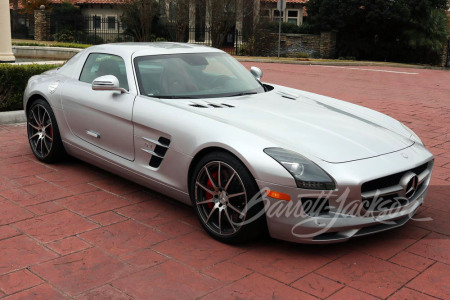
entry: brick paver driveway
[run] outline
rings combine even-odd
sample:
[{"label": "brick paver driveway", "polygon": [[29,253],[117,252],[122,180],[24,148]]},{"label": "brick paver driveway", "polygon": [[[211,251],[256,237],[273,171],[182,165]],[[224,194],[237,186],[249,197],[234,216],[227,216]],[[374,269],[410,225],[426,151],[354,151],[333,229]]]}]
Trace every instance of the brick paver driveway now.
[{"label": "brick paver driveway", "polygon": [[32,156],[27,143],[25,126],[0,126],[0,298],[28,298],[39,295],[44,299],[69,297],[122,299],[133,298],[147,299],[154,298],[179,299],[204,297],[208,299],[229,298],[285,298],[289,299],[340,298],[388,298],[399,299],[450,298],[450,187],[450,139],[449,134],[450,112],[450,72],[412,69],[345,68],[267,64],[258,64],[265,72],[265,80],[343,99],[382,111],[406,123],[420,135],[437,158],[430,195],[418,214],[420,218],[433,218],[427,222],[412,221],[400,229],[336,245],[298,245],[267,239],[241,246],[228,246],[212,240],[201,229],[190,208],[91,166],[75,160],[48,166],[38,163]]}]

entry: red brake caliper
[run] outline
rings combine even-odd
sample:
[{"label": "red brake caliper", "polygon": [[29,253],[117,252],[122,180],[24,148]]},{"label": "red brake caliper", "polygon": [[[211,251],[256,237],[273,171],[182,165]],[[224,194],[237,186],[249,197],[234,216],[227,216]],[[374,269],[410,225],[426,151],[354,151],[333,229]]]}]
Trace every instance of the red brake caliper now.
[{"label": "red brake caliper", "polygon": [[[214,190],[214,187],[212,182],[210,181],[212,180],[208,180],[207,184],[207,188],[211,190]],[[206,200],[211,200],[213,197],[213,195],[207,192],[206,193]],[[218,175],[217,171],[213,173],[212,176],[213,179],[216,180]],[[214,203],[207,203],[208,206],[211,210],[213,207]]]}]

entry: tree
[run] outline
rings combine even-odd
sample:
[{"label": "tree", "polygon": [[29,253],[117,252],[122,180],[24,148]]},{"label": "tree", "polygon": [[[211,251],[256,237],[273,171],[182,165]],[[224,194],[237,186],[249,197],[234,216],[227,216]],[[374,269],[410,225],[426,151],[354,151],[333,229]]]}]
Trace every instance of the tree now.
[{"label": "tree", "polygon": [[66,0],[59,5],[54,7],[52,13],[52,21],[58,22],[58,30],[68,30],[72,31],[81,30],[83,24],[82,15],[80,9],[67,0]]},{"label": "tree", "polygon": [[447,16],[444,11],[447,7],[447,1],[432,0],[424,1],[411,0],[410,4],[411,6],[411,24],[404,33],[408,40],[408,44],[413,50],[416,55],[425,59],[425,62],[436,62],[443,48],[446,41],[447,31]]},{"label": "tree", "polygon": [[206,7],[207,13],[209,14],[212,45],[214,47],[221,47],[225,39],[227,34],[233,27],[236,23],[237,12],[238,4],[238,0],[207,0],[204,2],[210,2],[203,5],[209,4]]},{"label": "tree", "polygon": [[84,40],[84,35],[83,31],[85,28],[85,23],[82,15],[80,9],[67,0],[65,0],[59,5],[55,5],[52,11],[51,21],[52,23],[52,27],[55,28],[56,33],[53,35],[53,39],[60,42],[70,42],[68,43],[79,42]]},{"label": "tree", "polygon": [[33,15],[34,15],[34,11],[40,9],[41,5],[44,5],[48,10],[50,4],[48,0],[21,0],[21,3],[23,8],[21,12],[22,14]]},{"label": "tree", "polygon": [[159,12],[159,6],[157,1],[151,0],[127,0],[123,6],[124,14],[122,18],[122,21],[126,29],[125,32],[127,34],[134,37],[138,42],[151,41],[152,39],[152,28],[153,22],[155,18]]},{"label": "tree", "polygon": [[[254,0],[196,0],[197,6],[201,8],[200,11],[205,11],[206,15],[197,16],[197,18],[203,18],[209,15],[206,25],[209,29],[211,34],[212,47],[221,47],[223,44],[227,35],[235,26],[238,19],[244,24],[247,24],[249,19],[253,17]],[[243,27],[249,31],[251,31],[253,26]]]},{"label": "tree", "polygon": [[195,6],[195,2],[188,0],[171,0],[168,4],[168,15],[166,19],[167,24],[169,28],[169,32],[171,35],[172,40],[179,42],[186,42],[186,34],[188,34],[189,26],[191,3]]},{"label": "tree", "polygon": [[310,0],[307,5],[309,23],[319,31],[338,30],[338,40],[337,51],[340,56],[352,56],[362,59],[391,60],[424,62],[429,63],[434,61],[441,50],[446,33],[445,16],[443,10],[447,8],[447,0]]}]

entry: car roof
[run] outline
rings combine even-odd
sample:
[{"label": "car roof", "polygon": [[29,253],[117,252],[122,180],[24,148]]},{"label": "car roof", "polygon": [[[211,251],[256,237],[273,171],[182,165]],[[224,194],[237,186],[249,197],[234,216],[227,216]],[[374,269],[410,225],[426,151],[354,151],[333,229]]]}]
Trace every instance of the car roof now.
[{"label": "car roof", "polygon": [[199,45],[183,43],[161,42],[155,42],[153,43],[118,43],[98,45],[90,47],[86,49],[89,52],[98,52],[115,54],[123,56],[129,56],[133,55],[135,56],[158,55],[168,54],[189,53],[223,53],[223,51],[215,48]]}]

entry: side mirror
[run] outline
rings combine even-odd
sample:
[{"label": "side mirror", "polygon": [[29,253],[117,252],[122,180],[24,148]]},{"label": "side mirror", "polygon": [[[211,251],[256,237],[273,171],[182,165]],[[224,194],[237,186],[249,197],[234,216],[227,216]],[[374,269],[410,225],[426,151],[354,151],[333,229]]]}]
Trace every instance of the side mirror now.
[{"label": "side mirror", "polygon": [[260,68],[252,66],[250,71],[253,76],[259,81],[261,81],[263,75],[263,71]]},{"label": "side mirror", "polygon": [[92,83],[92,90],[99,91],[118,91],[122,93],[128,92],[124,89],[120,87],[119,81],[116,76],[110,75],[106,75],[96,78]]}]

